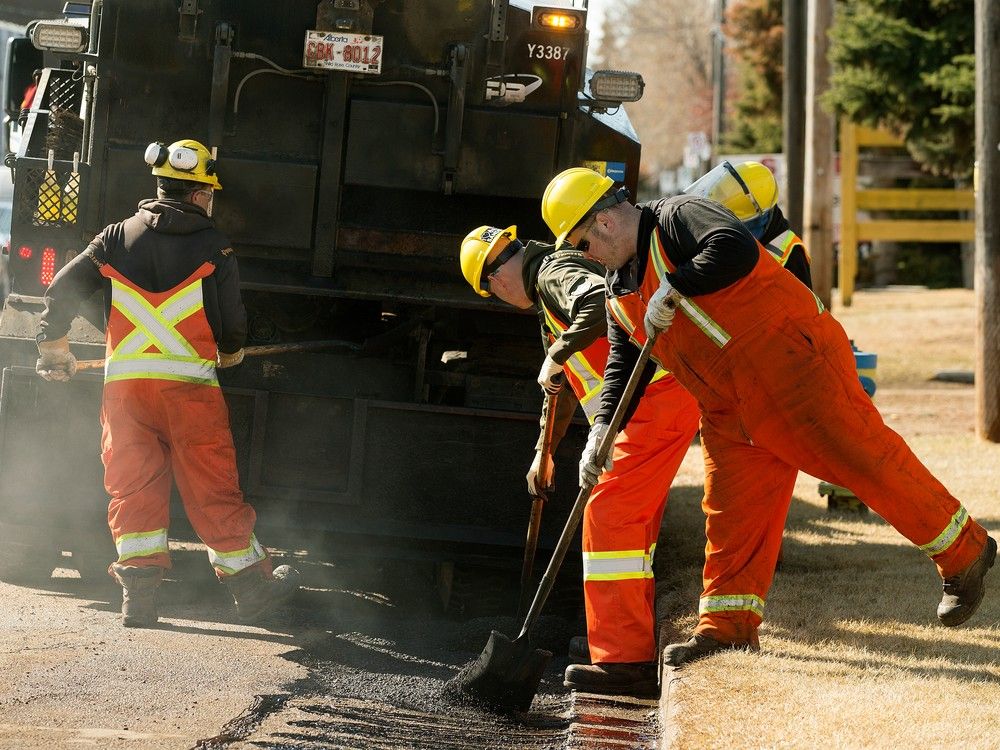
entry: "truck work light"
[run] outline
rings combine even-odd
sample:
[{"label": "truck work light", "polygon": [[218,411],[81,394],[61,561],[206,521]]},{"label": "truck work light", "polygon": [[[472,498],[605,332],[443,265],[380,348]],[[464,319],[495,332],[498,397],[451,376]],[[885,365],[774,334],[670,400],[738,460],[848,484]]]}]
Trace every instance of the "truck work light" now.
[{"label": "truck work light", "polygon": [[49,22],[39,21],[30,26],[29,37],[34,47],[40,50],[58,52],[79,52],[85,49],[87,45],[87,36],[86,31],[82,26],[61,22]]},{"label": "truck work light", "polygon": [[562,31],[573,31],[582,27],[583,22],[582,17],[578,14],[563,11],[548,9],[541,9],[536,11],[535,21],[539,26],[550,29]]},{"label": "truck work light", "polygon": [[591,95],[594,99],[604,102],[637,102],[643,96],[644,82],[641,74],[627,71],[600,70],[594,72],[589,82]]}]

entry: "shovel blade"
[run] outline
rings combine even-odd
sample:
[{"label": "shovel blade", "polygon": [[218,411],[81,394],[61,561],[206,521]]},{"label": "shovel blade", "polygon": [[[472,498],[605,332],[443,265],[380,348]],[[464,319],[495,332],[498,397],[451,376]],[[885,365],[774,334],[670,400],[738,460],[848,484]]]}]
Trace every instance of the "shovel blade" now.
[{"label": "shovel blade", "polygon": [[472,661],[446,684],[445,694],[460,701],[472,702],[489,709],[504,712],[515,710],[523,713],[529,710],[547,665],[552,656],[551,652],[533,648],[526,636],[512,641],[500,632],[493,630],[483,651],[476,660]]}]

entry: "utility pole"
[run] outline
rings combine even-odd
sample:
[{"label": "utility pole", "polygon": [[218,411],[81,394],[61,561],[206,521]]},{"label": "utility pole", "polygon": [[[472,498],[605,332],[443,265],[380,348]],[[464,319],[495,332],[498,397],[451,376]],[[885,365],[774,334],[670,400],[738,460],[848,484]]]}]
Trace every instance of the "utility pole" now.
[{"label": "utility pole", "polygon": [[803,201],[804,241],[811,254],[811,273],[814,291],[828,308],[831,304],[833,275],[833,201],[835,122],[833,116],[821,107],[819,100],[829,87],[831,68],[828,58],[829,43],[828,32],[832,24],[835,0],[808,0],[805,110],[805,150],[804,173],[810,177],[804,181]]},{"label": "utility pole", "polygon": [[1000,443],[1000,209],[1000,79],[1000,4],[993,0],[975,0],[976,95],[976,150],[977,170],[975,205],[976,236],[975,241],[975,293],[977,310],[975,383],[977,433],[982,439]]},{"label": "utility pole", "polygon": [[805,41],[807,32],[804,4],[801,0],[783,0],[784,39],[783,44],[784,85],[782,115],[783,125],[783,146],[785,169],[785,198],[786,216],[793,228],[803,227],[803,197],[805,138]]},{"label": "utility pole", "polygon": [[726,0],[715,0],[715,14],[713,30],[713,62],[712,67],[713,89],[713,113],[711,138],[712,146],[713,161],[717,161],[720,150],[720,143],[725,123],[726,78],[725,69],[725,49],[723,28],[726,8]]}]

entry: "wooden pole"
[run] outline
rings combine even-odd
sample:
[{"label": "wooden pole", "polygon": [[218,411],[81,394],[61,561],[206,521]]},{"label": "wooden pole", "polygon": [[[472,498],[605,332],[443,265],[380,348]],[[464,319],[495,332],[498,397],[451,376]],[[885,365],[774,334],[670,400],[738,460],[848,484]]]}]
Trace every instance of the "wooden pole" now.
[{"label": "wooden pole", "polygon": [[840,122],[841,209],[838,281],[841,303],[845,306],[851,306],[855,278],[857,250],[857,184],[858,161],[857,127],[845,117]]},{"label": "wooden pole", "polygon": [[713,164],[717,160],[721,150],[721,140],[725,131],[726,76],[725,55],[725,43],[724,26],[727,0],[715,0],[715,12],[713,34],[712,74],[713,86],[713,111],[711,140]]},{"label": "wooden pole", "polygon": [[804,177],[806,92],[805,71],[806,19],[804,4],[799,0],[783,0],[784,37],[783,42],[783,57],[784,79],[782,114],[783,148],[785,171],[785,214],[792,227],[797,229],[803,227],[803,185]]},{"label": "wooden pole", "polygon": [[820,105],[819,99],[829,87],[831,67],[828,60],[828,30],[832,24],[835,0],[808,0],[807,25],[805,147],[803,214],[804,241],[811,255],[811,273],[814,291],[829,309],[832,301],[833,269],[833,193],[835,125],[833,116]]},{"label": "wooden pole", "polygon": [[975,0],[976,73],[976,148],[977,170],[975,205],[976,238],[975,243],[975,291],[977,314],[975,382],[977,433],[982,439],[1000,443],[1000,79],[1000,4],[993,0]]}]

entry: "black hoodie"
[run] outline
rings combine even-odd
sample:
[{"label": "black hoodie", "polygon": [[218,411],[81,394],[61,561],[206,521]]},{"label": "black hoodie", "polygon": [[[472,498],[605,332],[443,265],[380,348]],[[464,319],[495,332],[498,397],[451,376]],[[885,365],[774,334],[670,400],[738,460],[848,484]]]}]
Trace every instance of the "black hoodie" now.
[{"label": "black hoodie", "polygon": [[110,312],[111,296],[110,280],[101,275],[99,268],[107,263],[139,287],[154,293],[167,291],[186,279],[207,260],[215,266],[214,272],[202,281],[205,312],[220,350],[225,353],[237,352],[244,344],[246,336],[246,314],[240,295],[237,262],[227,238],[215,228],[214,221],[199,207],[183,201],[153,199],[141,202],[135,215],[119,223],[110,225],[94,238],[86,250],[59,271],[45,293],[46,308],[42,316],[42,338],[53,340],[65,335],[82,302],[99,289],[103,289],[106,315]]}]

